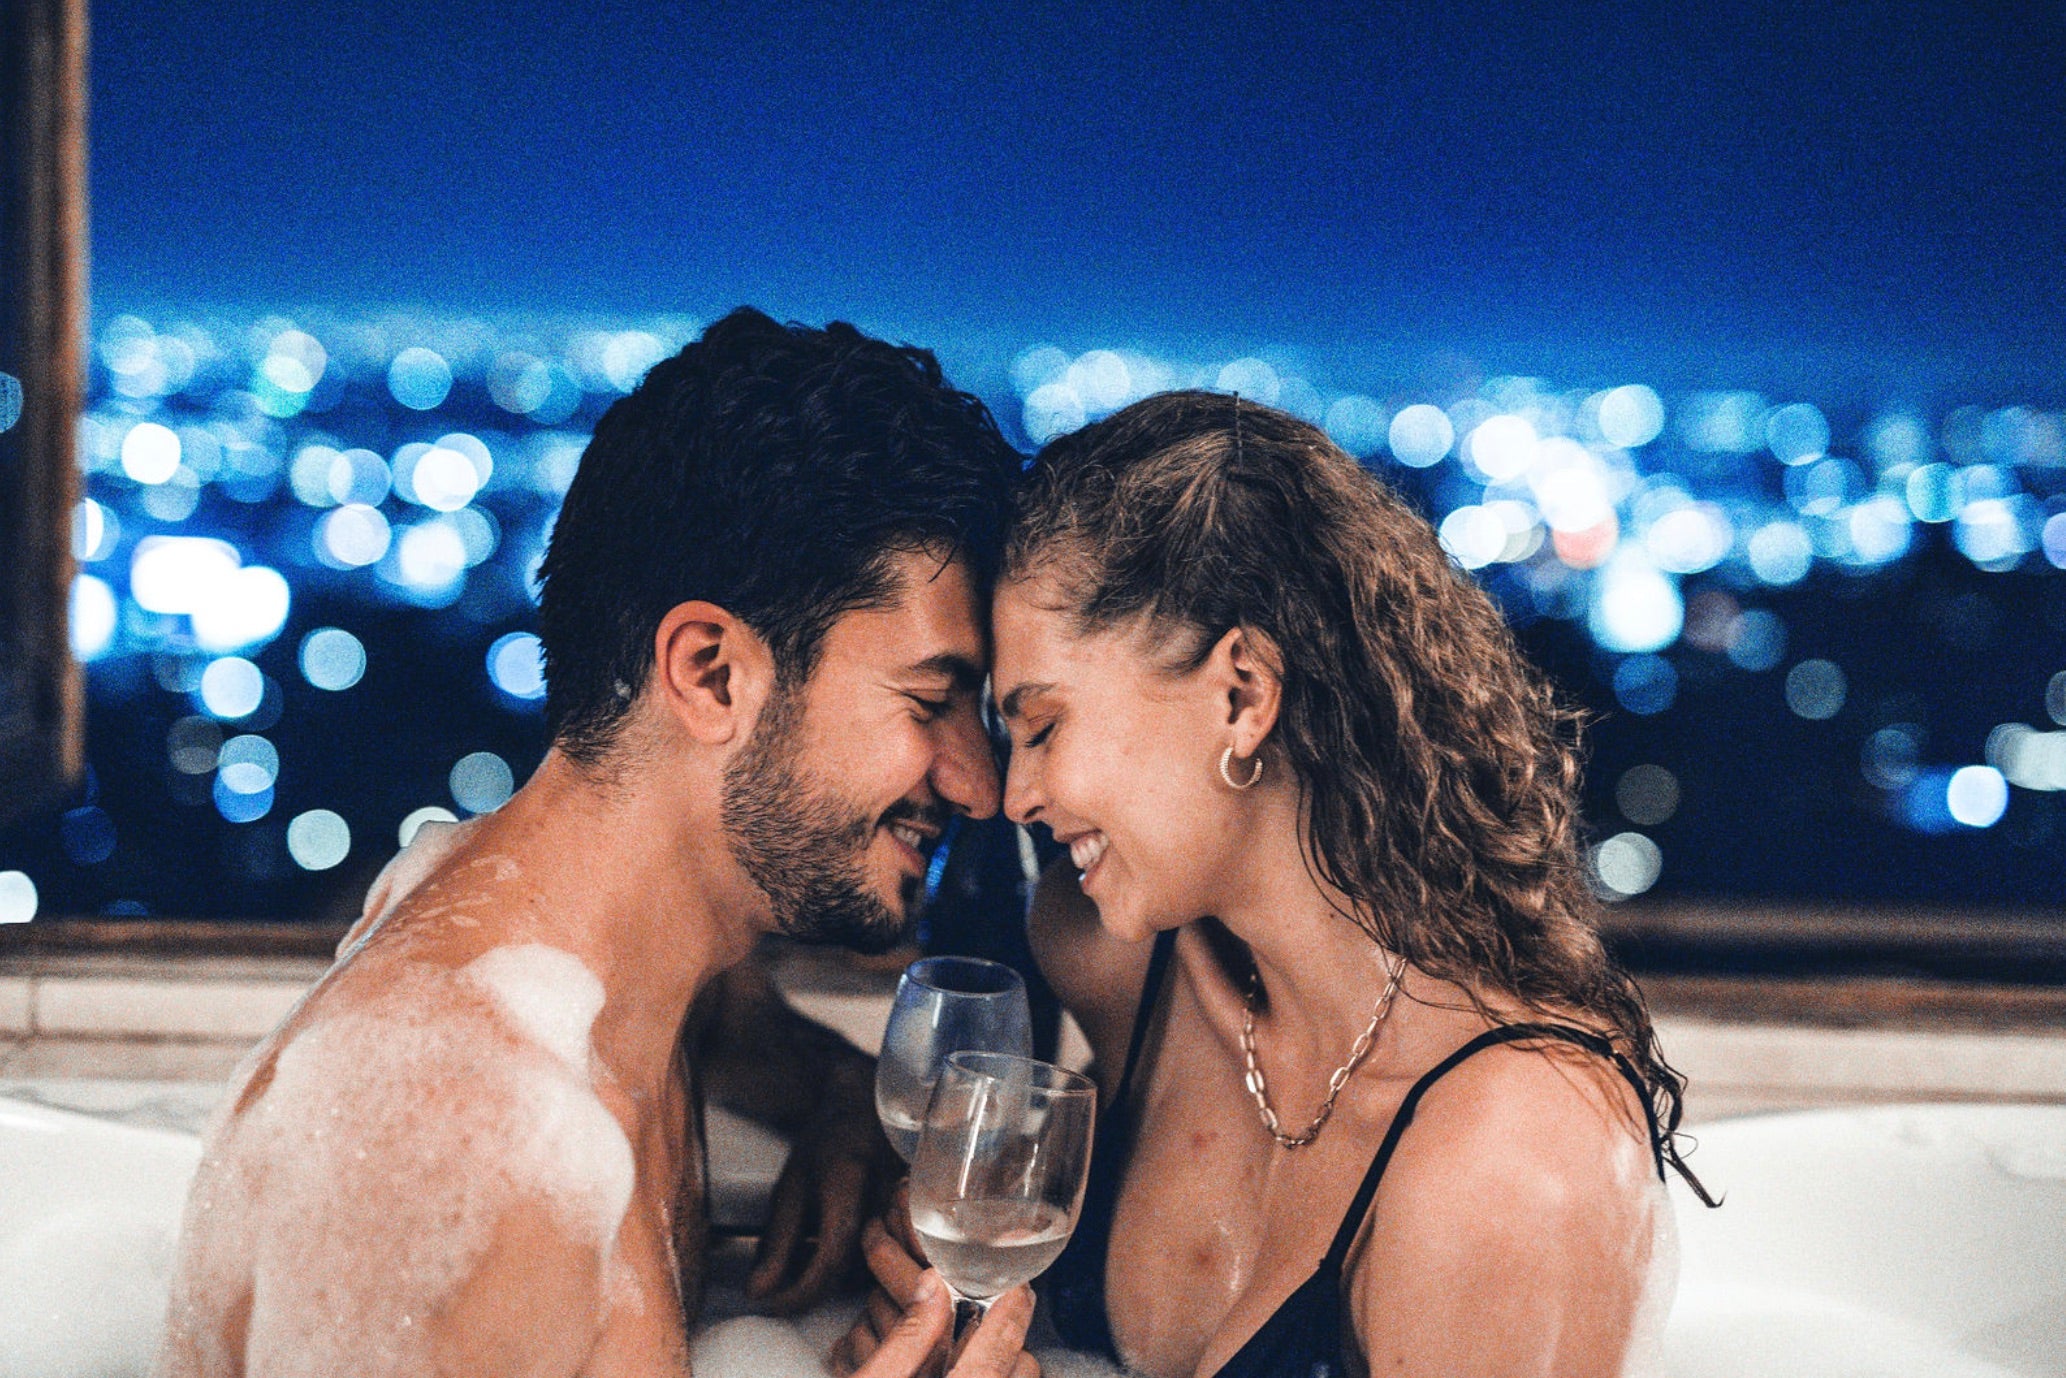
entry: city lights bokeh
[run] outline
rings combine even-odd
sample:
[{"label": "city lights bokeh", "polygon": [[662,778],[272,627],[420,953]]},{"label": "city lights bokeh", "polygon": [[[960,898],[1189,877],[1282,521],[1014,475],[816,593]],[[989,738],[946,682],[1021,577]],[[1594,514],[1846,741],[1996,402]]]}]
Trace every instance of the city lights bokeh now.
[{"label": "city lights bokeh", "polygon": [[[1725,892],[2019,902],[2046,898],[2066,835],[2066,413],[2017,397],[1856,402],[1732,389],[1675,390],[1656,380],[1483,377],[1431,388],[1261,348],[1211,358],[1094,341],[1015,343],[968,380],[1026,450],[1167,387],[1214,388],[1288,410],[1321,427],[1425,511],[1450,557],[1495,596],[1528,651],[1592,714],[1590,874],[1604,898]],[[98,325],[80,449],[86,492],[73,527],[72,647],[88,668],[94,772],[86,798],[0,859],[0,920],[53,912],[270,914],[335,911],[417,826],[499,808],[542,751],[543,662],[532,626],[534,572],[595,418],[701,327],[686,316],[600,324],[314,314],[112,317]]]}]

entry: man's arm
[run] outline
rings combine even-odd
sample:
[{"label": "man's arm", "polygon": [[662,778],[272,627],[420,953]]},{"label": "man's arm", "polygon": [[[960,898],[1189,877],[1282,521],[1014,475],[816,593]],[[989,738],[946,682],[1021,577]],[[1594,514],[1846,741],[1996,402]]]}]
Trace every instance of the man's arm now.
[{"label": "man's arm", "polygon": [[[472,1162],[432,1135],[423,1161],[440,1161],[451,1180],[428,1188],[408,1171],[389,1173],[384,1155],[367,1158],[368,1170],[346,1173],[324,1201],[306,1194],[306,1180],[231,1227],[237,1236],[268,1240],[257,1255],[229,1251],[245,1278],[241,1300],[224,1307],[222,1294],[192,1306],[209,1288],[194,1281],[190,1254],[174,1284],[174,1315],[154,1372],[168,1378],[214,1378],[231,1371],[262,1378],[283,1373],[495,1375],[499,1378],[578,1378],[602,1336],[609,1305],[603,1263],[609,1243],[570,1219],[543,1184],[511,1190],[491,1162]],[[687,1373],[684,1336],[678,1372]],[[253,1286],[253,1269],[266,1285]]]},{"label": "man's arm", "polygon": [[507,1378],[571,1378],[580,1372],[597,1341],[606,1310],[600,1254],[570,1238],[563,1224],[543,1202],[515,1202],[498,1223],[488,1248],[455,1294],[426,1309],[422,1323],[430,1327],[437,1372],[495,1374]]},{"label": "man's arm", "polygon": [[809,1020],[786,1003],[765,970],[751,961],[732,968],[709,987],[692,1010],[684,1034],[687,1055],[711,1101],[790,1137],[793,1147],[773,1195],[770,1221],[747,1283],[748,1294],[778,1315],[806,1309],[857,1267],[862,1226],[904,1170],[881,1130],[874,1108],[874,1062],[834,1032]]}]

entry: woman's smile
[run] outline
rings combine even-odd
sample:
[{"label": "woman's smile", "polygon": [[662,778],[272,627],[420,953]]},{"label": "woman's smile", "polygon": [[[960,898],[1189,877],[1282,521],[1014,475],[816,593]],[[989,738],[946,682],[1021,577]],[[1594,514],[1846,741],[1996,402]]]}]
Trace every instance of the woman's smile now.
[{"label": "woman's smile", "polygon": [[1079,884],[1087,884],[1091,875],[1109,847],[1109,839],[1101,832],[1093,831],[1073,837],[1067,843],[1072,863],[1079,872]]}]

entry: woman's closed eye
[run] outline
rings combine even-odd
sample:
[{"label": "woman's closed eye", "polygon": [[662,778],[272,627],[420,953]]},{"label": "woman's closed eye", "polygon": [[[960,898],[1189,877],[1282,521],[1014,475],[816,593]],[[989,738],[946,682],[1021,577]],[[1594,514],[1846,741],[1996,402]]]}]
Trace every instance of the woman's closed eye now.
[{"label": "woman's closed eye", "polygon": [[1055,722],[1052,721],[1029,735],[1021,745],[1019,749],[1028,750],[1036,748],[1042,745],[1049,739],[1055,728]]}]

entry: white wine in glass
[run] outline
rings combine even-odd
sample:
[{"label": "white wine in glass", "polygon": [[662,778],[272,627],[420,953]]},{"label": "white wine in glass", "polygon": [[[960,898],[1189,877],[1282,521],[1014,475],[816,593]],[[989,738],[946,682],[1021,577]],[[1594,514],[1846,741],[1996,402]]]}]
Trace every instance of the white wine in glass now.
[{"label": "white wine in glass", "polygon": [[1066,1211],[1047,1203],[1022,1200],[961,1200],[938,1207],[913,1207],[912,1220],[930,1261],[961,1295],[974,1299],[993,1299],[1012,1287],[1037,1277],[1061,1254],[1071,1234],[1074,1222]]},{"label": "white wine in glass", "polygon": [[948,1283],[957,1303],[957,1329],[1011,1287],[1031,1281],[1048,1267],[1065,1247],[1080,1210],[1090,1160],[1097,1094],[1089,1078],[1045,1062],[1005,1054],[962,1052],[948,1056],[928,1105],[911,1171],[911,1220],[931,1263]]},{"label": "white wine in glass", "polygon": [[948,1055],[958,1051],[983,1051],[1029,1056],[1032,1050],[1030,1015],[1023,979],[1011,967],[981,959],[941,955],[914,962],[900,979],[879,1055],[876,1094],[878,1113],[890,1142],[907,1163],[911,1163],[933,1086]]}]

